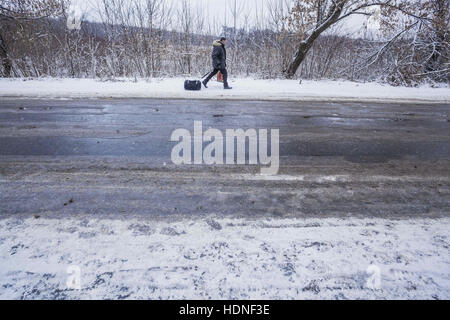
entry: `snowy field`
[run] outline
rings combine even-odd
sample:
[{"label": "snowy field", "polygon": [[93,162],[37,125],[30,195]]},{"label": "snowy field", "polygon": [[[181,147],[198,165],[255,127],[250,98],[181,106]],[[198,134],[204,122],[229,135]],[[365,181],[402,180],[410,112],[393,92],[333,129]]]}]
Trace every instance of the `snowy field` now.
[{"label": "snowy field", "polygon": [[106,81],[87,79],[39,79],[35,80],[25,79],[0,79],[0,97],[56,98],[177,98],[210,99],[268,100],[301,101],[340,101],[379,102],[450,103],[450,88],[445,86],[438,88],[424,86],[416,88],[396,87],[374,83],[363,83],[336,81],[313,81],[277,80],[231,79],[230,84],[235,89],[228,91],[224,91],[221,84],[215,81],[211,81],[208,89],[203,88],[200,92],[188,92],[183,89],[184,79],[180,78],[171,78],[171,79],[144,81],[119,80],[115,81]]},{"label": "snowy field", "polygon": [[[92,299],[96,298],[129,299],[393,299],[450,299],[450,256],[449,252],[450,218],[391,220],[378,219],[298,219],[294,220],[266,219],[257,221],[228,219],[161,221],[142,218],[126,218],[110,220],[79,216],[73,218],[55,219],[12,217],[0,220],[0,299]],[[81,289],[67,289],[68,268],[74,266],[78,270]]]}]

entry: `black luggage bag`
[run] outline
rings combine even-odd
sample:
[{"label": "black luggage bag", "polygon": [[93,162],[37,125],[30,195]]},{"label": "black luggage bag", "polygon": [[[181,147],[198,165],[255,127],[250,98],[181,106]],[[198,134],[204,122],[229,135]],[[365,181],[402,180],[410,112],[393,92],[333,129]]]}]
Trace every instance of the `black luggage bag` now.
[{"label": "black luggage bag", "polygon": [[198,80],[186,80],[184,84],[184,86],[185,90],[194,91],[200,91],[201,89],[201,82]]}]

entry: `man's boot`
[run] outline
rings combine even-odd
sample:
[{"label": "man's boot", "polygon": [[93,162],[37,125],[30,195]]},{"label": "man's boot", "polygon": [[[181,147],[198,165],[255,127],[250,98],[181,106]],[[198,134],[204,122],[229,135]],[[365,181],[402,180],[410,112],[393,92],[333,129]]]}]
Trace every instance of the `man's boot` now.
[{"label": "man's boot", "polygon": [[225,85],[224,83],[224,89],[226,90],[230,90],[233,88],[229,86],[227,82]]},{"label": "man's boot", "polygon": [[206,88],[208,88],[207,83],[205,80],[203,81],[202,82],[203,86]]}]

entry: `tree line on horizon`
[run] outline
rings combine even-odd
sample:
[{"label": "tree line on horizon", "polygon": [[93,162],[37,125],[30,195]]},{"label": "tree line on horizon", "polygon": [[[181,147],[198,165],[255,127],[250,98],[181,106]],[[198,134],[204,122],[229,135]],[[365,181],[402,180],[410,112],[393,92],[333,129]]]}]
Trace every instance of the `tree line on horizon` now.
[{"label": "tree line on horizon", "polygon": [[[233,6],[229,9],[235,25],[219,29],[208,22],[206,10],[191,5],[190,0],[179,0],[180,5],[175,8],[163,0],[101,0],[98,7],[99,22],[82,21],[81,28],[68,28],[67,20],[73,19],[69,0],[3,0],[0,5],[0,77],[62,77],[115,79],[124,77],[137,79],[158,77],[199,76],[209,71],[212,40],[225,35],[229,40],[228,48],[229,72],[234,76],[250,76],[268,79],[280,78],[299,79],[342,79],[360,81],[379,81],[397,85],[413,86],[423,83],[450,82],[449,53],[449,0],[352,0],[267,0],[267,15],[256,15],[250,19],[240,7]],[[377,26],[377,37],[369,32],[356,36],[343,31],[342,26],[346,19],[355,15],[364,16]]]}]

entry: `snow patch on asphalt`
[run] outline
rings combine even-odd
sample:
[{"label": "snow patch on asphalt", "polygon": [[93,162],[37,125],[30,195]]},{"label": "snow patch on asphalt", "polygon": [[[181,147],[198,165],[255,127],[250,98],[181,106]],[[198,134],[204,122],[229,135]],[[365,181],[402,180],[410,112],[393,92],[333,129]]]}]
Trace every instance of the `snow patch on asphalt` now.
[{"label": "snow patch on asphalt", "polygon": [[[96,219],[91,216],[55,219],[40,217],[24,218],[19,216],[0,219],[0,299],[260,299],[397,299],[450,299],[450,256],[449,252],[450,218],[394,220],[374,219],[266,219],[253,220],[216,218],[183,220],[171,222],[142,217],[133,217],[114,220]],[[67,288],[67,271],[70,266],[79,266],[81,273],[81,290]],[[375,275],[367,273],[371,265],[380,271],[380,288],[369,288],[366,283]]]},{"label": "snow patch on asphalt", "polygon": [[285,175],[281,174],[277,175],[251,174],[232,174],[227,176],[228,178],[232,178],[236,180],[259,181],[287,181],[320,183],[338,182],[342,183],[355,182],[396,182],[400,181],[411,182],[422,182],[426,181],[439,182],[448,182],[448,177],[428,176],[408,176],[404,175],[400,176],[369,175],[291,175]]},{"label": "snow patch on asphalt", "polygon": [[284,80],[235,79],[230,82],[234,87],[234,90],[224,91],[220,83],[211,82],[209,89],[196,92],[183,90],[184,79],[176,78],[133,81],[128,79],[116,81],[103,81],[91,79],[0,79],[0,97],[46,98],[165,98],[234,100],[269,100],[292,101],[334,101],[383,102],[450,103],[450,88],[444,85],[439,88],[433,88],[427,85],[415,88],[397,87],[375,83],[360,83],[345,81],[310,81]]}]

